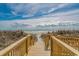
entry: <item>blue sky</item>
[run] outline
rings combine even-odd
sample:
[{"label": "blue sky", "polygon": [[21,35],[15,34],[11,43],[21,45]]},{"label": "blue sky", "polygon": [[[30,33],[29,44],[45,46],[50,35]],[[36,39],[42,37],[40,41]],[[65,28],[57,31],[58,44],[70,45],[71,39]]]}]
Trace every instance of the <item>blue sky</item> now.
[{"label": "blue sky", "polygon": [[[54,3],[44,3],[44,4],[36,3],[36,4],[33,4],[31,3],[29,4],[29,3],[25,3],[24,5],[23,3],[19,3],[18,5],[17,3],[13,3],[12,5],[10,2],[8,5],[7,3],[2,3],[2,4],[0,4],[0,20],[15,20],[15,19],[34,19],[34,18],[41,18],[41,17],[44,17],[48,15],[50,15],[49,17],[53,16],[52,17],[60,16],[60,15],[55,15],[55,14],[59,14],[59,13],[61,14],[64,13],[64,14],[68,12],[73,11],[74,12],[75,10],[79,10],[79,4],[78,3],[71,3],[71,4],[67,4],[66,2],[65,4],[60,4],[60,3],[57,4],[56,3],[54,4]],[[73,15],[78,15],[79,12],[77,14],[74,13]],[[71,16],[72,14],[70,15]],[[50,14],[51,14],[51,15]],[[66,16],[67,16],[67,15]]]},{"label": "blue sky", "polygon": [[[0,28],[6,28],[4,29],[12,28],[12,25],[15,29],[18,28],[23,28],[21,27],[25,28],[29,28],[34,27],[38,25],[45,25],[56,24],[64,22],[79,22],[79,3],[0,3]],[[4,24],[5,22],[5,26]]]}]

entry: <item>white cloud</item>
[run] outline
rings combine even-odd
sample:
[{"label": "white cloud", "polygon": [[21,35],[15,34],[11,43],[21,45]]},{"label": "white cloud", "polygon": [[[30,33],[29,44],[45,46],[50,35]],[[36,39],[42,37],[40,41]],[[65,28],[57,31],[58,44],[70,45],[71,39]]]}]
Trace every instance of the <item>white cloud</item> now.
[{"label": "white cloud", "polygon": [[57,9],[59,9],[69,5],[70,4],[61,4],[56,7],[52,8],[50,8],[52,9],[47,12],[49,13],[55,11]]},{"label": "white cloud", "polygon": [[13,15],[17,15],[16,12],[12,11],[11,11]]},{"label": "white cloud", "polygon": [[[26,15],[22,17],[24,17],[27,16],[25,17],[30,16],[35,14],[39,11],[42,11],[42,13],[48,13],[48,11],[47,9],[51,8],[59,6],[61,4],[55,3],[56,4],[48,3],[50,4],[47,3],[43,4],[37,3],[33,4],[35,3],[28,3],[30,4],[24,3],[26,4],[22,4],[18,3],[20,4],[7,4],[10,8],[12,10],[12,14],[15,15],[17,15],[19,13],[26,13]],[[48,8],[46,9],[43,8]]]},{"label": "white cloud", "polygon": [[[26,24],[31,25],[33,26],[30,28],[33,28],[37,26],[38,25],[49,25],[53,24],[58,25],[58,23],[71,22],[79,23],[77,22],[79,22],[78,18],[79,20],[79,17],[73,16],[63,16],[65,17],[59,16],[61,17],[48,17],[42,18],[34,19],[20,20],[16,20],[8,21],[10,20],[6,21],[0,21],[0,25],[5,25],[2,27],[4,28],[8,28],[6,27],[14,28],[11,26],[15,24],[16,23],[21,24],[25,24],[28,25]],[[19,27],[22,28],[24,27]],[[25,27],[24,29],[26,29]],[[5,23],[6,24],[4,24],[4,23]]]},{"label": "white cloud", "polygon": [[73,10],[66,12],[57,13],[52,16],[73,16],[74,14],[74,16],[78,14],[79,14],[79,9],[75,10]]},{"label": "white cloud", "polygon": [[21,21],[16,20],[15,22],[23,24],[29,24],[33,26],[34,27],[36,27],[38,25],[45,25],[56,24],[64,22],[78,22],[79,17],[73,16],[74,17],[70,16],[66,16],[62,17],[48,17],[35,19],[23,20],[19,20]]},{"label": "white cloud", "polygon": [[43,16],[45,17],[64,17],[68,16],[69,18],[69,16],[73,18],[74,16],[78,16],[79,14],[79,9],[75,9],[77,10],[73,10],[65,12],[61,12],[55,13],[53,15],[53,13],[46,15]]}]

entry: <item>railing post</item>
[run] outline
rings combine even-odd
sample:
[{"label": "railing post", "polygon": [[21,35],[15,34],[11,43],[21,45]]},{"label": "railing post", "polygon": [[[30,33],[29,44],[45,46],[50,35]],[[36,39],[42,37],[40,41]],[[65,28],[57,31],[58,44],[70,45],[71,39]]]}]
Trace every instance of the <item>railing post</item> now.
[{"label": "railing post", "polygon": [[51,54],[49,55],[53,56],[53,39],[51,37]]},{"label": "railing post", "polygon": [[28,37],[26,40],[26,56],[28,53]]}]

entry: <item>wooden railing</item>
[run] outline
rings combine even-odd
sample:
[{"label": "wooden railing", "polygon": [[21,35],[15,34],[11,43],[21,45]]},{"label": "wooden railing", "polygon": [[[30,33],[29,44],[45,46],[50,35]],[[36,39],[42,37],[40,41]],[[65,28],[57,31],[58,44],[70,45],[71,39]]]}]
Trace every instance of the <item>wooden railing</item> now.
[{"label": "wooden railing", "polygon": [[51,34],[46,34],[42,36],[43,39],[45,44],[48,43],[49,39],[51,41],[51,45],[49,45],[51,48],[51,54],[49,55],[54,56],[79,56],[79,38],[72,38],[66,37],[68,38],[58,37]]},{"label": "wooden railing", "polygon": [[27,36],[23,38],[12,44],[4,49],[0,51],[0,56],[23,56],[28,54],[28,50],[31,45],[34,45],[35,40],[33,39],[35,39],[34,36],[30,35],[27,35]]},{"label": "wooden railing", "polygon": [[70,37],[60,36],[54,36],[57,38],[60,40],[61,40],[69,45],[74,48],[78,50],[79,52],[79,38]]},{"label": "wooden railing", "polygon": [[59,39],[54,36],[51,36],[51,56],[79,56],[79,51],[76,49],[70,46],[70,45],[63,41]]}]

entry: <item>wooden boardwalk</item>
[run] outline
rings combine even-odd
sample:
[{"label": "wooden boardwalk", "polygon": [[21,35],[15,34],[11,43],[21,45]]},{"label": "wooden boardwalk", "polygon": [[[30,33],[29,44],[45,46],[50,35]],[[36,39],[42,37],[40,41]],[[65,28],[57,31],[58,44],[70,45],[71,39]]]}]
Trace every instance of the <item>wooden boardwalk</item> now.
[{"label": "wooden boardwalk", "polygon": [[28,56],[50,56],[50,51],[45,51],[44,48],[44,43],[42,42],[37,42],[34,46],[30,47],[28,54]]},{"label": "wooden boardwalk", "polygon": [[38,40],[35,44],[34,46],[30,47],[29,51],[28,52],[28,56],[50,56],[50,51],[49,50],[47,51],[44,50],[44,43],[41,39],[41,38],[38,37],[40,36],[37,36]]}]

